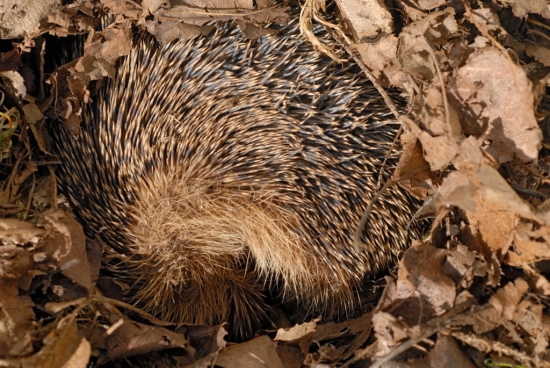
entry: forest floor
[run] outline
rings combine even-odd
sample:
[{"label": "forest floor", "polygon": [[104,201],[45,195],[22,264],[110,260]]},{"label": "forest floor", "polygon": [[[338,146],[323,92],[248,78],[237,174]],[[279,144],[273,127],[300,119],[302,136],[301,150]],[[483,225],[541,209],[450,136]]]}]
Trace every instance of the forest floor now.
[{"label": "forest floor", "polygon": [[[56,158],[48,153],[48,116],[56,115],[67,124],[78,127],[77,106],[89,97],[89,83],[113,75],[117,59],[129,53],[135,28],[145,29],[163,42],[204,33],[207,21],[236,19],[245,36],[256,38],[269,33],[262,25],[289,21],[289,6],[273,6],[269,0],[199,0],[169,7],[167,1],[73,1],[63,6],[57,1],[3,1],[0,49],[0,367],[162,366],[243,368],[248,367],[550,367],[550,180],[549,136],[550,110],[550,7],[546,0],[450,0],[387,1],[339,0],[327,8],[322,0],[307,0],[302,4],[301,23],[303,35],[321,51],[336,59],[350,55],[384,95],[389,108],[404,127],[400,137],[403,153],[390,185],[401,185],[427,202],[418,217],[430,217],[433,224],[422,241],[413,241],[394,270],[378,280],[365,281],[361,310],[350,320],[326,321],[311,318],[294,325],[287,322],[297,319],[280,308],[277,328],[259,331],[254,339],[239,343],[227,342],[224,326],[173,326],[99,292],[95,283],[101,270],[101,254],[69,212],[60,209],[55,176]],[[45,41],[57,37],[88,34],[83,56],[52,73],[45,69]],[[322,23],[329,29],[340,48],[328,47],[312,37],[312,23]],[[399,88],[409,96],[406,111],[401,113],[383,90],[391,85]],[[107,12],[115,21],[102,31],[97,31],[100,17]]]}]

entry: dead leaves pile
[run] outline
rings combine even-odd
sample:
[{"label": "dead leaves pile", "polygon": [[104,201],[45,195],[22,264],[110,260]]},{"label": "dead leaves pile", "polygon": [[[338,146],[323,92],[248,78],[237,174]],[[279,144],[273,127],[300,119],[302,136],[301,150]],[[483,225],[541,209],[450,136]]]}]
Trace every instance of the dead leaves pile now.
[{"label": "dead leaves pile", "polygon": [[[210,32],[210,21],[236,18],[243,32],[252,39],[272,32],[261,25],[289,20],[288,7],[273,7],[270,1],[192,1],[179,3],[159,0],[127,1],[77,1],[62,7],[54,1],[41,2],[41,12],[20,12],[37,2],[22,2],[6,11],[6,19],[22,18],[1,29],[2,37],[22,39],[0,54],[0,149],[1,155],[0,226],[0,367],[85,367],[89,362],[152,366],[291,367],[309,366],[476,367],[550,367],[550,229],[548,136],[550,117],[550,8],[545,0],[452,1],[430,0],[395,2],[336,0],[342,22],[332,24],[324,1],[306,0],[302,5],[303,36],[311,37],[310,26],[315,21],[328,27],[343,49],[333,50],[311,38],[318,49],[336,58],[347,50],[378,87],[394,85],[408,92],[410,105],[402,115],[389,100],[389,106],[406,128],[402,138],[405,149],[394,178],[417,195],[431,199],[422,211],[435,217],[425,241],[416,243],[404,254],[395,277],[386,277],[386,286],[373,311],[340,323],[315,320],[261,334],[253,340],[239,344],[226,343],[223,326],[171,326],[119,301],[100,296],[94,286],[100,271],[101,255],[98,245],[87,241],[79,224],[66,212],[56,209],[55,159],[48,154],[44,114],[54,114],[78,134],[79,100],[90,99],[90,82],[114,75],[116,60],[130,51],[133,26],[148,30],[163,42]],[[45,74],[43,67],[30,73],[29,65],[44,59],[44,35],[87,34],[84,55],[59,69],[49,79],[54,94],[44,90]],[[105,31],[95,31],[103,11],[113,15]],[[36,13],[48,15],[35,20]]]}]

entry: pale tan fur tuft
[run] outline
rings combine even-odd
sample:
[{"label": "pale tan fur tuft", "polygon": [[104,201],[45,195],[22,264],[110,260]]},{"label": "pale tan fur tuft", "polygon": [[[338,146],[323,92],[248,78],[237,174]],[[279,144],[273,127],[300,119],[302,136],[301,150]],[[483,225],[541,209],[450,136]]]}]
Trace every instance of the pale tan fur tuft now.
[{"label": "pale tan fur tuft", "polygon": [[212,183],[173,174],[155,178],[154,184],[142,186],[135,204],[135,223],[129,231],[134,237],[132,248],[133,258],[125,261],[142,270],[133,299],[145,309],[175,322],[219,323],[229,318],[231,309],[247,309],[231,303],[256,303],[256,309],[263,309],[261,298],[262,285],[257,282],[262,279],[264,284],[279,283],[283,294],[289,293],[302,302],[306,302],[326,310],[328,304],[336,301],[322,295],[330,295],[340,303],[345,299],[350,299],[351,286],[343,281],[349,280],[349,275],[338,277],[329,269],[324,261],[308,251],[308,247],[295,231],[300,225],[298,216],[277,204],[278,193],[268,188],[226,188],[221,184],[213,187]]}]

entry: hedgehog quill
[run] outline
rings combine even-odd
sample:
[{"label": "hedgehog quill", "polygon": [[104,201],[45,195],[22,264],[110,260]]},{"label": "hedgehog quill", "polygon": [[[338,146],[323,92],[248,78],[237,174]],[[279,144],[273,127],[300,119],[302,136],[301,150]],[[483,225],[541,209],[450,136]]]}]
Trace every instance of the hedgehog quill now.
[{"label": "hedgehog quill", "polygon": [[[396,260],[416,230],[406,230],[415,210],[414,200],[402,189],[395,185],[377,201],[362,238],[364,252],[354,252],[353,234],[370,199],[378,189],[377,183],[388,180],[391,170],[386,170],[383,179],[378,177],[382,163],[389,154],[388,167],[396,164],[399,152],[389,152],[399,127],[373,86],[353,69],[353,63],[337,64],[315,51],[300,35],[297,20],[279,30],[277,35],[251,41],[242,37],[234,24],[224,24],[213,35],[161,45],[148,36],[138,36],[130,55],[120,62],[116,77],[106,83],[92,103],[85,105],[80,136],[76,140],[60,126],[54,132],[54,149],[62,161],[58,176],[61,189],[90,235],[102,240],[110,249],[103,266],[129,285],[127,300],[160,318],[177,323],[216,324],[226,322],[234,335],[247,336],[265,320],[265,293],[276,292],[282,300],[296,301],[316,313],[332,316],[351,310],[357,302],[354,291],[365,275],[382,271]],[[317,36],[329,45],[333,43],[323,29],[316,28]]]}]

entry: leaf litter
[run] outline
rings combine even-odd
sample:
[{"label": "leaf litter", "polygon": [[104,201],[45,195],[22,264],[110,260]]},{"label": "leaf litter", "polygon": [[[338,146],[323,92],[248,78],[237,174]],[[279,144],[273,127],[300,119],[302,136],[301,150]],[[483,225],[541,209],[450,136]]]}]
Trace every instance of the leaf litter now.
[{"label": "leaf litter", "polygon": [[[162,42],[211,32],[213,21],[236,19],[246,37],[257,38],[272,32],[263,25],[289,21],[288,5],[273,6],[270,1],[135,1],[102,0],[42,3],[42,19],[35,16],[36,2],[22,2],[5,13],[8,26],[0,31],[4,43],[0,51],[0,148],[2,163],[0,170],[0,362],[1,367],[84,367],[88,365],[226,367],[325,367],[337,366],[406,367],[550,367],[550,227],[548,145],[550,114],[550,8],[545,0],[507,1],[461,1],[421,0],[415,2],[338,0],[335,6],[320,0],[307,0],[302,3],[302,32],[320,51],[337,58],[346,50],[379,89],[395,85],[405,91],[409,102],[405,112],[387,103],[403,126],[403,154],[393,180],[427,201],[418,217],[433,217],[425,238],[414,242],[393,272],[365,287],[363,308],[348,319],[333,321],[293,318],[280,311],[273,330],[260,331],[254,339],[242,343],[226,342],[224,326],[172,326],[120,301],[103,296],[97,287],[102,256],[98,246],[88,239],[55,190],[55,158],[47,151],[47,118],[59,119],[77,135],[80,118],[80,100],[90,100],[92,83],[114,75],[117,59],[130,51],[134,27],[153,33]],[[84,39],[84,55],[54,70],[47,70],[46,42],[53,37]],[[338,41],[342,50],[331,50],[312,37],[311,24],[324,23]],[[109,13],[113,21],[104,31],[97,31],[101,13]],[[335,11],[340,15],[338,25],[327,21]]]}]

